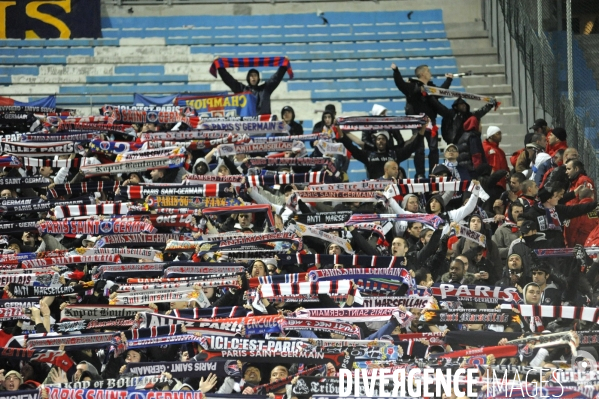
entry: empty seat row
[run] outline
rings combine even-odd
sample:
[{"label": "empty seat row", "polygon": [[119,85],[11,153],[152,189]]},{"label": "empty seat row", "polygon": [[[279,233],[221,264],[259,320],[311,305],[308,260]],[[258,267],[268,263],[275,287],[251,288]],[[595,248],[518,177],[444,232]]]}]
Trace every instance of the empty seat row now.
[{"label": "empty seat row", "polygon": [[59,92],[61,94],[111,94],[115,93],[124,94],[138,93],[145,94],[163,94],[183,92],[205,92],[210,91],[210,85],[204,84],[179,84],[173,85],[169,84],[159,85],[141,84],[139,85],[96,85],[74,86],[61,86]]}]

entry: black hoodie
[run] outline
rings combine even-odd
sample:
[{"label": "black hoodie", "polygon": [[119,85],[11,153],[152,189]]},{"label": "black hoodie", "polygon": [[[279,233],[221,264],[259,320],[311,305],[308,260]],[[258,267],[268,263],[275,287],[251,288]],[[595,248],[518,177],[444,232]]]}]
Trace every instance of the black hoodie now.
[{"label": "black hoodie", "polygon": [[257,69],[250,69],[246,77],[247,85],[240,82],[233,78],[225,68],[219,68],[218,72],[225,84],[235,93],[240,93],[249,91],[257,97],[257,104],[256,108],[259,115],[271,114],[270,97],[272,93],[278,86],[282,80],[287,69],[287,67],[279,67],[276,73],[268,80],[264,83],[253,86],[249,84],[249,75],[252,73],[258,73]]},{"label": "black hoodie", "polygon": [[[489,103],[477,110],[473,112],[470,111],[470,105],[460,97],[453,102],[451,110],[438,101],[430,102],[430,104],[437,113],[443,117],[441,126],[442,138],[448,143],[458,144],[457,143],[464,131],[464,122],[473,115],[479,120],[493,108],[493,103]],[[466,112],[462,113],[458,111],[458,104],[465,104],[467,108]]]},{"label": "black hoodie", "polygon": [[281,111],[281,119],[283,119],[283,115],[286,111],[290,111],[292,115],[291,121],[287,124],[291,127],[289,131],[290,135],[303,135],[304,131],[302,125],[296,122],[295,119],[295,114],[294,109],[290,106],[285,106]]}]

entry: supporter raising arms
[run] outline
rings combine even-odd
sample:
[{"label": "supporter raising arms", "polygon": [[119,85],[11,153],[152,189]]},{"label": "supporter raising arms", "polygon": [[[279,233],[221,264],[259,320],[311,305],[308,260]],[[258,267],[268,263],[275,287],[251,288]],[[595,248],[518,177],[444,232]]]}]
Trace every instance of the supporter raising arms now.
[{"label": "supporter raising arms", "polygon": [[[249,91],[257,97],[257,113],[260,115],[271,114],[271,108],[270,99],[271,95],[281,82],[287,69],[287,66],[280,66],[275,74],[268,80],[261,84],[260,85],[260,75],[259,71],[253,68],[248,71],[246,78],[247,84],[243,84],[232,77],[224,67],[218,68],[218,73],[225,84],[235,93],[240,93]],[[216,57],[218,60],[220,57]]]},{"label": "supporter raising arms", "polygon": [[388,131],[380,131],[374,134],[375,140],[376,151],[370,151],[356,147],[354,143],[362,147],[364,146],[363,141],[351,133],[342,132],[342,137],[338,140],[343,143],[346,148],[352,155],[355,158],[366,166],[368,178],[374,179],[380,178],[385,175],[385,164],[390,161],[394,161],[400,163],[409,158],[423,140],[426,130],[426,125],[423,125],[416,136],[416,137],[410,140],[401,148],[390,148],[390,137]]}]

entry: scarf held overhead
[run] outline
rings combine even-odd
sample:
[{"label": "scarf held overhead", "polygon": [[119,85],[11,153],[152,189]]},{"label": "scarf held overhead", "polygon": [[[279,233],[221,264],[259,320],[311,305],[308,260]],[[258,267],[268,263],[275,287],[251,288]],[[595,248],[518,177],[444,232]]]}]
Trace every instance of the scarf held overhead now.
[{"label": "scarf held overhead", "polygon": [[288,57],[252,57],[234,58],[219,58],[214,60],[209,70],[213,77],[217,77],[217,72],[219,68],[242,67],[286,67],[290,79],[293,79],[293,72]]}]

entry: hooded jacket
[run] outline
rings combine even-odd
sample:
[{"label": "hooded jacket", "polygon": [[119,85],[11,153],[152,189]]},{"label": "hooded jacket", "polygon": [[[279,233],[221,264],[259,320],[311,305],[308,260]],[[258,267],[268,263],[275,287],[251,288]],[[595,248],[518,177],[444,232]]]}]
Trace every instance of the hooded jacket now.
[{"label": "hooded jacket", "polygon": [[[479,119],[479,120],[490,111],[493,107],[492,103],[487,104],[472,113],[469,104],[461,97],[454,101],[450,109],[438,101],[431,102],[431,106],[435,109],[437,113],[443,117],[441,129],[443,139],[449,144],[451,143],[456,144],[459,140],[464,131],[464,124],[466,120],[473,116]],[[458,111],[458,104],[465,104],[467,107],[467,111],[463,113]]]},{"label": "hooded jacket", "polygon": [[191,173],[194,174],[200,174],[196,171],[196,167],[202,163],[205,165],[207,170],[205,174],[207,175],[211,174],[210,168],[205,158],[199,158],[194,162]]},{"label": "hooded jacket", "polygon": [[471,172],[482,164],[487,162],[481,138],[481,134],[478,130],[479,121],[476,117],[472,116],[464,123],[464,131],[457,144],[459,153],[458,158],[458,164],[467,167]]},{"label": "hooded jacket", "polygon": [[264,83],[253,86],[249,84],[249,77],[251,73],[260,73],[255,69],[250,69],[247,74],[246,79],[247,84],[242,83],[233,78],[225,68],[219,68],[218,72],[225,84],[235,93],[240,93],[248,91],[257,97],[257,103],[256,110],[259,115],[271,114],[271,109],[270,98],[272,93],[278,86],[282,80],[287,69],[287,67],[280,66],[273,76]]},{"label": "hooded jacket", "polygon": [[281,113],[281,120],[283,117],[283,113],[284,115],[285,111],[290,111],[292,115],[291,121],[288,124],[290,128],[289,133],[291,135],[303,135],[304,133],[303,126],[297,122],[295,120],[295,114],[294,109],[290,106],[286,106],[282,108]]},{"label": "hooded jacket", "polygon": [[[406,97],[406,115],[417,115],[423,113],[430,117],[433,124],[436,123],[437,112],[431,104],[439,101],[433,96],[424,96],[421,91],[421,87],[425,84],[419,80],[415,79],[410,79],[407,83],[402,76],[398,68],[393,70],[393,76],[396,86]],[[440,87],[447,89],[451,86],[452,78],[447,78]],[[432,81],[425,85],[429,86],[437,87]]]}]

